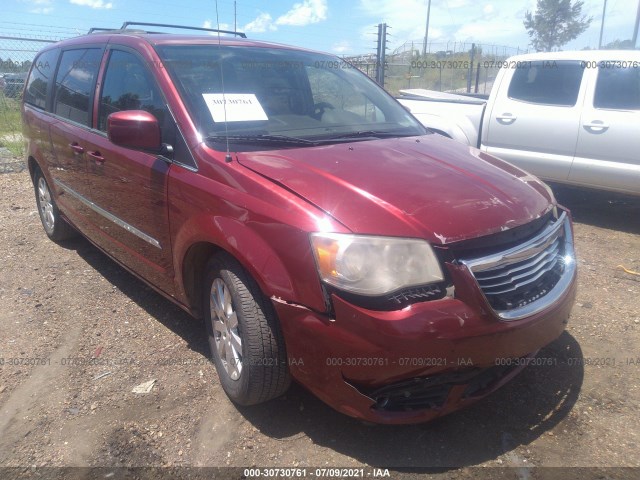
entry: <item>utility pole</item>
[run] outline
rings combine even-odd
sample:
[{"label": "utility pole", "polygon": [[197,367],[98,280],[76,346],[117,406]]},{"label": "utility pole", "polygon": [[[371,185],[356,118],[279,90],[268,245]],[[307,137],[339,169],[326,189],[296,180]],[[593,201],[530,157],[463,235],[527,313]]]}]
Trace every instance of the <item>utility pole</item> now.
[{"label": "utility pole", "polygon": [[599,44],[598,48],[600,49],[602,48],[603,28],[604,30],[605,16],[606,12],[607,0],[604,0],[604,4],[602,18],[600,33],[599,40]]},{"label": "utility pole", "polygon": [[425,34],[423,46],[422,56],[425,57],[426,55],[427,49],[428,35],[430,18],[431,0],[428,0],[428,3],[427,16]]},{"label": "utility pole", "polygon": [[385,22],[382,26],[382,33],[381,56],[381,65],[380,69],[381,75],[380,82],[380,86],[384,88],[385,78],[386,54],[387,46],[386,48],[387,42],[387,25]]},{"label": "utility pole", "polygon": [[634,49],[636,48],[638,33],[638,32],[640,25],[640,0],[639,0],[636,19],[633,36],[632,41],[632,45]]},{"label": "utility pole", "polygon": [[380,86],[384,87],[385,76],[385,72],[387,35],[387,24],[386,23],[382,24],[378,24],[378,39],[377,44],[376,67],[376,81]]},{"label": "utility pole", "polygon": [[[237,32],[237,2],[234,0],[234,32]],[[606,3],[606,0],[605,1]]]}]

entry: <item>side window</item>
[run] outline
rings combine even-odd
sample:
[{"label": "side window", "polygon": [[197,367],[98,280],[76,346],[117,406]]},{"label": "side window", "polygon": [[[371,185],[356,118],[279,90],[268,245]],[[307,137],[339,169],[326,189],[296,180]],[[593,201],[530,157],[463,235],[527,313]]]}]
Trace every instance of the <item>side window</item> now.
[{"label": "side window", "polygon": [[579,62],[557,61],[541,61],[537,62],[523,62],[517,67],[511,80],[508,92],[509,98],[530,103],[549,105],[566,106],[570,107],[575,106],[580,88],[583,74],[583,69]]},{"label": "side window", "polygon": [[90,126],[91,96],[101,59],[102,51],[96,48],[63,51],[55,82],[55,97],[53,111],[56,114],[83,125]]},{"label": "side window", "polygon": [[44,52],[38,56],[34,62],[31,72],[27,81],[27,85],[24,96],[24,101],[30,104],[43,109],[46,109],[47,90],[55,70],[59,53],[58,48]]},{"label": "side window", "polygon": [[342,78],[331,70],[307,66],[306,69],[313,97],[314,104],[319,111],[324,112],[321,117],[322,122],[330,121],[338,123],[351,121],[369,123],[380,123],[385,122],[385,117],[381,110],[375,106],[363,93],[355,89],[352,83]]},{"label": "side window", "polygon": [[110,55],[104,78],[100,101],[98,116],[98,129],[106,132],[107,118],[111,113],[124,110],[143,110],[153,114],[158,120],[161,128],[169,117],[164,101],[150,73],[142,60],[132,53],[118,50],[113,50]]},{"label": "side window", "polygon": [[599,68],[598,76],[594,98],[594,108],[629,110],[640,110],[640,68],[616,68],[615,62],[611,62],[611,68],[609,68],[608,62],[603,62],[605,66]]}]

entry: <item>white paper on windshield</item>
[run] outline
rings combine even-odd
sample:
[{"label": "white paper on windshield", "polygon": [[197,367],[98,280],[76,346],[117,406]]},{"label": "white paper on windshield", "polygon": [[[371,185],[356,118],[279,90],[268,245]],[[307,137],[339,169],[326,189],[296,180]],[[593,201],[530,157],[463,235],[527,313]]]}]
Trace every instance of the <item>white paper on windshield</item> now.
[{"label": "white paper on windshield", "polygon": [[258,100],[255,94],[219,94],[203,93],[203,97],[211,114],[214,121],[219,122],[263,121],[269,119]]}]

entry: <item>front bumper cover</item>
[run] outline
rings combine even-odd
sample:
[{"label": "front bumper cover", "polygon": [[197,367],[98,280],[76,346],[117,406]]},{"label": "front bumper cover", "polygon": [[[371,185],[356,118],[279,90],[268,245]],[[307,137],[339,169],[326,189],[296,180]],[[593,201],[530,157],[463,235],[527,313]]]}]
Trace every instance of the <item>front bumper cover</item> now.
[{"label": "front bumper cover", "polygon": [[572,271],[566,290],[548,307],[524,319],[504,321],[494,312],[466,266],[447,264],[456,286],[456,297],[415,304],[398,311],[372,311],[353,305],[333,294],[335,320],[302,307],[280,301],[273,302],[281,322],[286,343],[291,372],[295,379],[336,410],[356,418],[377,423],[398,424],[425,422],[467,406],[496,390],[525,368],[527,361],[509,362],[505,360],[531,358],[539,349],[555,340],[564,331],[576,294],[576,271]]}]

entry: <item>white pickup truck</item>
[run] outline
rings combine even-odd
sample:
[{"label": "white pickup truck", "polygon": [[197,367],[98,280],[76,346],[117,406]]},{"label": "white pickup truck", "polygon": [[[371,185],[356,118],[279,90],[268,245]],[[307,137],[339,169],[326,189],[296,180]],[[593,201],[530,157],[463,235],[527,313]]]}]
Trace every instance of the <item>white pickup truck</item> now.
[{"label": "white pickup truck", "polygon": [[546,180],[640,195],[640,51],[621,51],[601,50],[592,51],[539,53],[516,56],[504,61],[488,99],[423,90],[402,90],[399,101],[426,126],[437,132],[502,158]]}]

